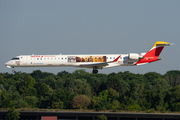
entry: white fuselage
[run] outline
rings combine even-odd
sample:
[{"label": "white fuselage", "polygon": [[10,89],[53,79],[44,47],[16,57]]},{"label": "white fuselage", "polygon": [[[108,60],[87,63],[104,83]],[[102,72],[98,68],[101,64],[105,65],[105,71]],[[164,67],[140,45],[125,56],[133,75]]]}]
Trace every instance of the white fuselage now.
[{"label": "white fuselage", "polygon": [[[93,64],[95,63],[94,67],[95,66],[99,63],[103,63],[107,62],[109,65],[97,67],[97,69],[107,68],[111,67],[120,66],[133,66],[138,60],[137,61],[133,61],[128,59],[128,54],[109,54],[107,55],[103,54],[99,54],[97,55],[21,55],[14,58],[6,63],[5,64],[6,66],[13,67],[50,67],[69,66],[86,68],[93,68]],[[118,60],[117,61],[112,63],[108,63],[109,62],[114,60],[119,56],[120,56]],[[89,64],[91,66],[83,66],[84,64],[87,65]]]},{"label": "white fuselage", "polygon": [[11,60],[5,63],[5,67],[6,66],[10,68],[19,67],[50,67],[69,66],[85,68],[93,68],[92,74],[93,72],[94,74],[98,73],[98,70],[96,69],[101,69],[106,68],[120,66],[129,66],[140,65],[157,61],[162,59],[159,56],[164,47],[164,46],[168,46],[171,45],[167,42],[161,41],[157,41],[151,49],[146,53],[141,53],[140,55],[136,53],[122,54],[100,54],[94,55],[96,54],[90,55],[92,54],[86,55],[39,55],[21,55],[11,59]]}]

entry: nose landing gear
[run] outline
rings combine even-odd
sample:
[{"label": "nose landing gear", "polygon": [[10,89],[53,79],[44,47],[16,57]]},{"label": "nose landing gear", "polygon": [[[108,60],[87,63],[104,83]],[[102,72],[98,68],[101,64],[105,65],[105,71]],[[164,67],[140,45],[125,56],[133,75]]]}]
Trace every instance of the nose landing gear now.
[{"label": "nose landing gear", "polygon": [[14,70],[14,66],[12,72],[15,73],[17,72]]}]

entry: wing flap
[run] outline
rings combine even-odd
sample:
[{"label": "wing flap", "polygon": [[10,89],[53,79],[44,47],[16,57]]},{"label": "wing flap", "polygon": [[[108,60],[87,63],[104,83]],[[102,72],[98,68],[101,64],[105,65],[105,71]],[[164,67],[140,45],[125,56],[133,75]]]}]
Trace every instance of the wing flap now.
[{"label": "wing flap", "polygon": [[97,66],[107,66],[108,64],[108,62],[104,62],[102,63],[89,64],[82,64],[79,66],[84,67]]}]

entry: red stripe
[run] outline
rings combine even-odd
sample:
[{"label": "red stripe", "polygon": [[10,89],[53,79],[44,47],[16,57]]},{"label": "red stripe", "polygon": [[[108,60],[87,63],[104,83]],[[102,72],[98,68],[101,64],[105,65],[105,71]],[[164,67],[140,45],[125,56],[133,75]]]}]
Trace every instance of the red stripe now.
[{"label": "red stripe", "polygon": [[152,57],[147,57],[143,59],[141,59],[134,65],[146,63],[154,62],[158,60],[158,57],[154,57],[156,56]]},{"label": "red stripe", "polygon": [[120,57],[121,55],[117,57],[113,62],[117,62],[117,61]]}]

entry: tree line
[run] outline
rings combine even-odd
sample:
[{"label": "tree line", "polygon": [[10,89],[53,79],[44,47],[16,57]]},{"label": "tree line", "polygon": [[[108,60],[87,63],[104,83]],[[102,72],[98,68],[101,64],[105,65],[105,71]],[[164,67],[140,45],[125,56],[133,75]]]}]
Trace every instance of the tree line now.
[{"label": "tree line", "polygon": [[41,70],[37,70],[30,73],[18,73],[14,74],[6,73],[0,73],[0,108],[9,108],[12,106],[16,108],[34,108],[57,109],[90,109],[98,111],[103,110],[107,110],[114,111],[118,110],[131,111],[146,111],[150,112],[157,111],[163,112],[170,111],[180,111],[180,71],[176,70],[169,71],[163,75],[155,72],[150,72],[143,74],[136,74],[128,72],[129,71],[115,73],[105,74],[93,74],[89,73],[84,70],[77,70],[71,73],[65,71],[61,71],[56,75],[52,73],[44,72],[39,71]]}]

